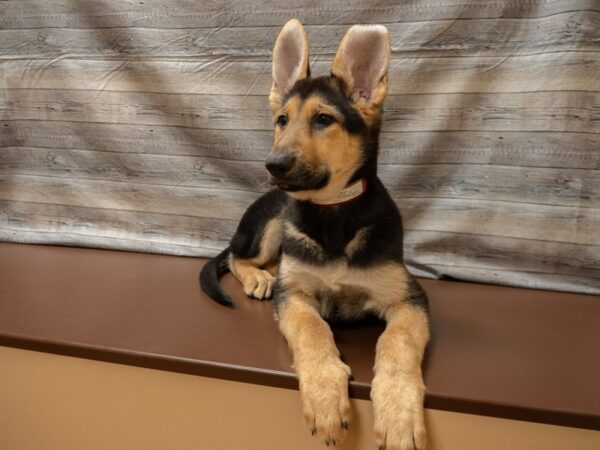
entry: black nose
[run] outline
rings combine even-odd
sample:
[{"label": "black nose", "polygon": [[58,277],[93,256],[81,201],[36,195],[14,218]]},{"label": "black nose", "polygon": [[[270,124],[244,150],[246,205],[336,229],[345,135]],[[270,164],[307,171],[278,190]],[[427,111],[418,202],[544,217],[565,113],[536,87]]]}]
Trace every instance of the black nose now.
[{"label": "black nose", "polygon": [[271,175],[278,177],[285,175],[292,167],[296,159],[295,155],[291,154],[282,154],[269,157],[266,162],[266,168]]}]

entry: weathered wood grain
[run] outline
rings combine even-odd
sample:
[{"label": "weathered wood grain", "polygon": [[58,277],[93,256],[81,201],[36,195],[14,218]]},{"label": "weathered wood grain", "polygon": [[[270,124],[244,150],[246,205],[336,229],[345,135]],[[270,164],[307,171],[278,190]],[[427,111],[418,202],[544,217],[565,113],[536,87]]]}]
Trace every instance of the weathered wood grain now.
[{"label": "weathered wood grain", "polygon": [[[262,162],[271,146],[273,135],[272,130],[216,130],[187,128],[184,133],[179,127],[162,126],[68,122],[55,122],[18,120],[0,123],[0,147],[33,147],[37,148],[93,150],[103,152],[213,157],[228,160]],[[600,134],[591,133],[512,131],[471,131],[457,130],[432,133],[425,131],[382,132],[380,142],[380,164],[475,164],[532,167],[600,169]]]},{"label": "weathered wood grain", "polygon": [[236,189],[241,186],[259,193],[261,186],[267,186],[267,174],[262,161],[238,161],[212,157],[174,156],[120,153],[62,149],[18,148],[9,147],[0,152],[0,175],[20,174],[24,175],[51,176],[56,178],[101,180],[151,185],[209,188],[216,187],[230,189]]},{"label": "weathered wood grain", "polygon": [[[219,28],[139,28],[133,35],[129,28],[48,28],[0,30],[0,59],[27,59],[52,58],[66,54],[82,58],[150,59],[163,58],[171,60],[195,58],[207,59],[226,56],[243,58],[254,57],[270,62],[273,44],[278,32],[276,27],[249,27],[230,26]],[[392,58],[462,55],[483,55],[493,48],[495,56],[509,56],[556,52],[576,47],[579,52],[597,50],[595,40],[600,22],[600,11],[567,11],[538,19],[535,27],[525,26],[519,18],[497,18],[491,24],[489,19],[457,20],[443,20],[388,24],[392,45]],[[308,38],[321,44],[310,49],[312,57],[332,57],[348,25],[335,23],[323,25],[306,25]]]},{"label": "weathered wood grain", "polygon": [[[150,185],[73,178],[69,179],[40,176],[11,174],[11,176],[0,176],[0,200],[71,205],[75,206],[145,212],[158,211],[165,214],[194,216],[212,218],[238,219],[249,204],[258,197],[259,193],[246,190],[234,190],[215,186],[208,188]],[[406,227],[410,229],[439,230],[530,239],[545,236],[543,240],[600,245],[600,213],[598,209],[501,201],[455,198],[394,198],[404,215]]]},{"label": "weathered wood grain", "polygon": [[[133,185],[151,185],[184,187],[237,189],[241,186],[250,191],[261,192],[267,187],[267,177],[263,161],[239,161],[210,157],[147,155],[65,149],[21,148],[7,147],[0,154],[0,175],[23,175],[46,176],[64,179],[97,180],[127,182]],[[600,208],[600,171],[590,171],[586,169],[536,168],[493,165],[451,164],[390,164],[381,165],[380,176],[395,198],[448,198],[477,199],[493,201],[514,201],[518,198],[520,202],[588,208]]]},{"label": "weathered wood grain", "polygon": [[[97,122],[118,124],[165,125],[190,128],[262,130],[272,130],[273,120],[266,96],[156,94],[133,92],[74,91],[23,89],[16,92],[8,91],[8,100],[0,101],[0,120],[32,120],[38,118],[49,121]],[[566,131],[586,133],[600,133],[600,92],[560,91],[548,96],[548,92],[509,93],[487,94],[420,94],[390,95],[385,104],[384,131],[449,131],[453,130],[494,131]]]},{"label": "weathered wood grain", "polygon": [[146,212],[156,211],[167,214],[184,215],[212,218],[239,219],[245,208],[258,197],[259,193],[240,190],[222,189],[215,186],[205,189],[180,186],[138,185],[131,183],[77,179],[59,179],[46,176],[45,177],[11,174],[13,175],[0,177],[0,200],[70,205],[83,207]]},{"label": "weathered wood grain", "polygon": [[0,123],[0,129],[5,132],[0,133],[0,147],[29,145],[35,147],[81,149],[115,152],[170,155],[211,156],[226,159],[257,161],[263,161],[272,141],[272,130],[217,130],[174,127],[165,125],[155,126],[141,125],[69,122],[15,120]]},{"label": "weathered wood grain", "polygon": [[325,3],[317,0],[297,0],[293,4],[275,3],[268,0],[255,0],[245,3],[234,0],[214,2],[198,2],[194,0],[145,0],[141,2],[117,2],[90,0],[80,0],[70,3],[50,1],[14,0],[0,2],[0,27],[20,28],[47,27],[76,28],[152,27],[175,28],[198,27],[219,28],[234,25],[242,27],[255,26],[280,26],[291,17],[296,17],[306,24],[330,24],[337,23],[349,25],[356,23],[424,22],[429,20],[491,18],[503,17],[524,19],[531,18],[541,18],[566,11],[581,10],[599,11],[597,0],[527,0],[515,1],[481,0],[473,1],[439,0],[433,1],[411,0],[399,3],[367,0],[332,0]]},{"label": "weathered wood grain", "polygon": [[[37,243],[67,244],[136,250],[141,251],[200,256],[214,252],[226,245],[236,228],[238,219],[210,218],[182,214],[172,215],[168,213],[135,211],[120,209],[30,202],[0,201],[0,233],[14,241],[26,242],[30,239]],[[132,223],[138,224],[134,229]]]},{"label": "weathered wood grain", "polygon": [[531,287],[600,293],[600,3],[596,0],[456,0],[391,2],[364,0],[340,1],[300,0],[294,3],[176,0],[47,2],[0,0],[0,239],[21,242],[65,244],[200,256],[212,256],[227,243],[247,205],[268,188],[263,163],[272,141],[272,124],[266,96],[271,84],[270,49],[281,25],[292,16],[305,22],[311,45],[311,67],[314,74],[327,74],[338,42],[350,23],[387,23],[393,41],[389,94],[381,138],[380,175],[404,215],[407,259],[414,273]]},{"label": "weathered wood grain", "polygon": [[[525,240],[496,236],[461,233],[451,233],[440,231],[406,230],[406,246],[412,252],[414,264],[426,266],[443,263],[447,266],[455,265],[464,267],[474,263],[479,269],[506,270],[507,259],[513,262],[510,267],[512,272],[537,273],[551,275],[573,275],[573,268],[577,269],[576,276],[583,278],[593,278],[600,269],[600,261],[596,257],[598,249],[595,245],[583,245],[541,240]],[[555,259],[549,260],[546,255],[549,250],[556,255]],[[596,281],[600,286],[600,279]]]},{"label": "weathered wood grain", "polygon": [[[524,203],[482,200],[470,200],[458,198],[395,199],[403,214],[405,226],[409,229],[438,231],[508,237],[520,239],[542,240],[598,246],[600,239],[598,231],[600,224],[600,213],[596,208],[584,209],[571,207],[540,205]],[[556,258],[551,253],[549,257]]]},{"label": "weathered wood grain", "polygon": [[[0,88],[11,89],[33,88],[38,89],[66,89],[152,93],[263,96],[268,93],[272,82],[270,61],[230,60],[227,56],[208,61],[190,59],[173,61],[157,59],[139,60],[110,60],[99,57],[82,58],[60,55],[52,59],[11,59],[3,61],[4,75],[0,80]],[[600,50],[593,52],[566,51],[519,56],[502,56],[488,55],[473,57],[459,57],[455,56],[426,58],[410,57],[391,60],[390,94],[467,93],[473,92],[492,93],[543,91],[598,91],[600,82],[597,75],[600,71]],[[311,62],[311,71],[316,76],[329,74],[331,66],[331,60]]]},{"label": "weathered wood grain", "polygon": [[437,263],[429,264],[426,270],[421,270],[422,266],[409,260],[408,264],[412,272],[417,276],[460,280],[464,279],[462,274],[468,270],[471,282],[487,284],[497,284],[534,289],[549,290],[565,290],[565,286],[569,286],[569,292],[584,293],[597,292],[599,285],[597,277],[580,276],[575,273],[565,274],[542,273],[537,271],[529,272],[508,269],[504,267],[478,267],[472,263],[467,266],[456,265],[451,263],[445,264]]}]

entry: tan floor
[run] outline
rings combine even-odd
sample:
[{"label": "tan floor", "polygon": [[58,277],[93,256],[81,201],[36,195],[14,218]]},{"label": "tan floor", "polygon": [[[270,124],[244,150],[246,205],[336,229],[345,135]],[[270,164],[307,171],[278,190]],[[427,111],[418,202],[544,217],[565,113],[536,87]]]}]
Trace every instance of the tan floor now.
[{"label": "tan floor", "polygon": [[[0,450],[151,450],[155,449],[258,450],[322,450],[326,448],[313,439],[301,421],[298,392],[293,391],[152,370],[0,347]],[[427,415],[432,450],[596,450],[600,448],[600,432],[430,410]],[[371,437],[372,419],[369,401],[355,400],[353,404],[355,416],[348,439],[339,449],[346,450],[369,450],[375,448]]]}]

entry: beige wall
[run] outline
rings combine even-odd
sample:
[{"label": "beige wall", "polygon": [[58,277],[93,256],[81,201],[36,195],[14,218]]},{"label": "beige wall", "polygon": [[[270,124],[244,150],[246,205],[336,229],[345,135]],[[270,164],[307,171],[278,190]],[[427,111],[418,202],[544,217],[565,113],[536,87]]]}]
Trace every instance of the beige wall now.
[{"label": "beige wall", "polygon": [[[131,450],[135,449],[280,450],[317,450],[326,448],[314,440],[302,423],[298,393],[293,391],[173,373],[0,347],[0,450]],[[427,418],[430,432],[430,450],[505,450],[509,449],[538,450],[594,450],[600,448],[600,432],[429,410]],[[370,401],[354,400],[355,417],[348,440],[340,448],[344,450],[374,449],[374,445],[370,435],[372,426]]]}]

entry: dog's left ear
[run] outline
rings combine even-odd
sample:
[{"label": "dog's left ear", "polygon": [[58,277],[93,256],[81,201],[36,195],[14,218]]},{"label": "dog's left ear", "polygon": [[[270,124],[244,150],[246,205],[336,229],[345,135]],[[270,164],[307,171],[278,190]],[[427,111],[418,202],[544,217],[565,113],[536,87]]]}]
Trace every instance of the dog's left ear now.
[{"label": "dog's left ear", "polygon": [[291,19],[283,27],[276,41],[273,52],[273,66],[272,70],[273,80],[272,88],[269,97],[270,104],[274,112],[280,105],[281,99],[287,94],[298,80],[309,76],[309,53],[307,36],[301,23],[296,19]]},{"label": "dog's left ear", "polygon": [[389,34],[387,28],[381,25],[356,25],[350,28],[342,40],[336,54],[332,68],[332,75],[343,81],[346,94],[359,107],[370,109],[379,109],[387,94],[387,74],[391,48]]}]

